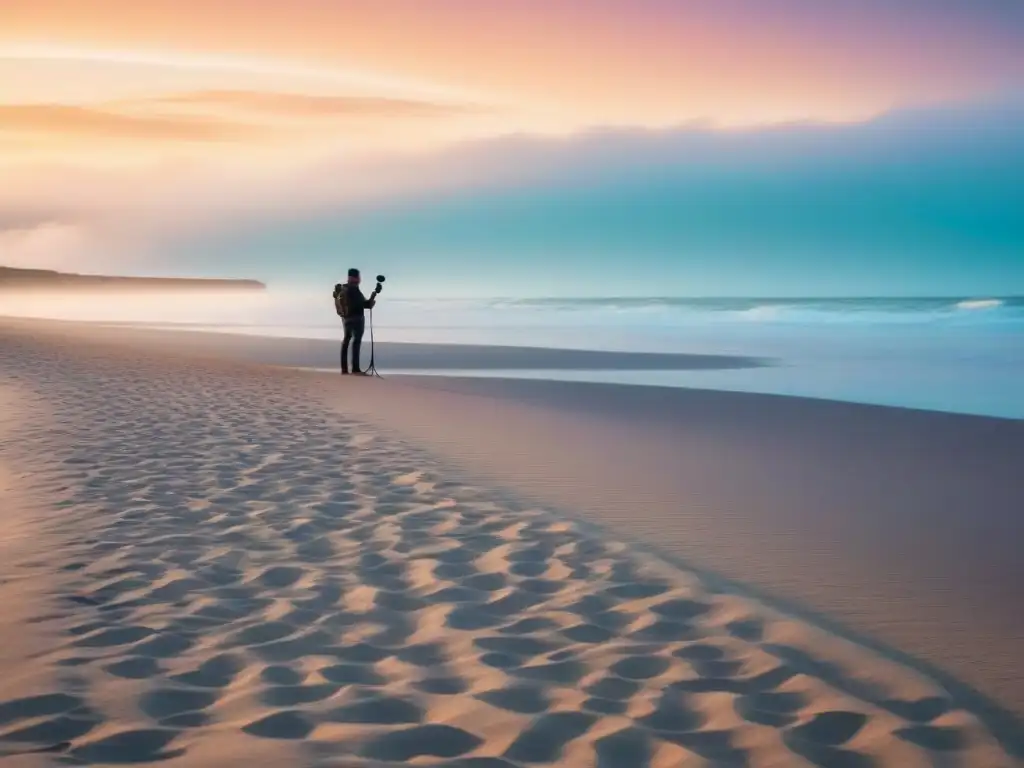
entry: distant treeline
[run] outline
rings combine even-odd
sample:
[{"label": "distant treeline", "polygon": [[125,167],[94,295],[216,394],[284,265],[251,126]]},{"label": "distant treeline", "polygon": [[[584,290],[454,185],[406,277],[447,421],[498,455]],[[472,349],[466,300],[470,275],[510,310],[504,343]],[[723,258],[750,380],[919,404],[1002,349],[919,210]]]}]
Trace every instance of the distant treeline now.
[{"label": "distant treeline", "polygon": [[57,271],[0,267],[0,289],[72,289],[100,289],[178,291],[261,291],[267,289],[265,284],[255,280],[231,279],[128,277],[63,273]]}]

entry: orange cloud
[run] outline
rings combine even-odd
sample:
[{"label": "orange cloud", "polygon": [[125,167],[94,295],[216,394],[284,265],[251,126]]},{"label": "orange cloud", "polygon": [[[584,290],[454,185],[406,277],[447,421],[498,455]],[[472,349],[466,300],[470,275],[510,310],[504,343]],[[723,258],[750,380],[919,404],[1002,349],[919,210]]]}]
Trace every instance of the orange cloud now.
[{"label": "orange cloud", "polygon": [[312,155],[427,148],[487,133],[500,117],[476,106],[400,98],[223,89],[172,93],[86,104],[0,104],[0,167],[25,166],[39,162],[62,162],[112,165],[146,163],[166,164],[172,155],[216,163],[234,158],[239,162],[301,162]]},{"label": "orange cloud", "polygon": [[198,142],[221,142],[253,137],[257,132],[253,126],[210,119],[167,116],[143,116],[127,115],[88,107],[44,104],[40,105],[0,105],[0,133],[25,134],[34,137],[49,137],[69,139],[96,139]]},{"label": "orange cloud", "polygon": [[[386,154],[404,174],[408,156],[513,135],[570,137],[599,129],[669,129],[696,122],[713,128],[754,127],[800,121],[843,123],[866,121],[898,105],[947,101],[1024,82],[1024,53],[1007,4],[994,0],[831,0],[773,0],[465,0],[127,0],[0,0],[0,200],[63,199],[70,187],[89,206],[102,185],[117,201],[153,198],[152,210],[162,212],[204,196],[240,196],[259,186],[246,173],[282,178],[312,169],[344,166],[330,181],[363,188],[380,184],[381,171],[355,173],[348,164]],[[177,174],[193,174],[202,181],[178,188]],[[77,171],[96,175],[87,183],[73,183]],[[222,187],[226,178],[246,179]],[[265,188],[280,191],[277,179]]]},{"label": "orange cloud", "polygon": [[277,92],[263,92],[247,90],[212,90],[161,96],[124,103],[123,106],[178,106],[232,110],[298,117],[343,117],[408,118],[446,116],[476,111],[475,107],[396,98]]},{"label": "orange cloud", "polygon": [[717,124],[746,125],[803,119],[860,121],[897,105],[969,97],[1024,77],[1024,59],[1013,4],[995,1],[783,0],[767,3],[736,0],[293,0],[287,3],[262,0],[35,0],[8,4],[0,30],[0,45],[46,40],[56,45],[204,57],[232,57],[350,75],[352,81],[401,83],[464,91],[526,110],[550,111],[574,129],[603,125],[662,127],[702,118]]}]

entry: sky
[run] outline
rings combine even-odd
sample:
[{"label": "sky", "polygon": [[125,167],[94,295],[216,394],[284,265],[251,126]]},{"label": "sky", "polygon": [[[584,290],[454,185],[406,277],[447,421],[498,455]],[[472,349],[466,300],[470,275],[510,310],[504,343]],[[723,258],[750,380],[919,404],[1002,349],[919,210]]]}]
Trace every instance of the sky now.
[{"label": "sky", "polygon": [[1024,60],[1024,4],[1011,0],[435,0],[37,0],[0,2],[0,264],[96,272],[257,277],[272,283],[332,283],[350,264],[388,273],[397,293],[560,294],[819,295],[1024,293]]}]

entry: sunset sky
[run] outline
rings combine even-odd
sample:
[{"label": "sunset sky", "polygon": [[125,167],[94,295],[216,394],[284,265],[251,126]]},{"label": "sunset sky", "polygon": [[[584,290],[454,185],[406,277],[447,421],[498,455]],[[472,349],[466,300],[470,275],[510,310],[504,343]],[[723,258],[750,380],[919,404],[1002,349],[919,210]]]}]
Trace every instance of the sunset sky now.
[{"label": "sunset sky", "polygon": [[633,255],[696,290],[729,294],[738,270],[761,269],[766,290],[786,291],[779,278],[815,262],[822,291],[871,290],[853,265],[882,252],[908,289],[932,253],[930,275],[913,290],[993,290],[1001,284],[1024,292],[1024,197],[1011,175],[1024,165],[1024,3],[995,0],[296,0],[0,0],[0,263],[93,271],[224,274],[320,281],[356,258],[430,282],[441,272],[476,270],[472,291],[523,272],[514,264],[564,262],[566,271],[590,270],[595,291],[609,266]]}]

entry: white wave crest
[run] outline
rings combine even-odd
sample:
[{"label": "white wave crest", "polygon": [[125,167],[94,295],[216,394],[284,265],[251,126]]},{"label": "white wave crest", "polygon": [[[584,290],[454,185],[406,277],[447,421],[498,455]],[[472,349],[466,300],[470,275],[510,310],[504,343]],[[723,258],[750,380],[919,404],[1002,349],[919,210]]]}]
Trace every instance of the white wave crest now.
[{"label": "white wave crest", "polygon": [[1004,302],[999,299],[972,299],[960,301],[956,305],[956,309],[969,311],[976,310],[983,310],[994,309],[1003,306]]},{"label": "white wave crest", "polygon": [[788,308],[784,305],[762,305],[735,312],[736,316],[744,320],[756,322],[778,320]]}]

